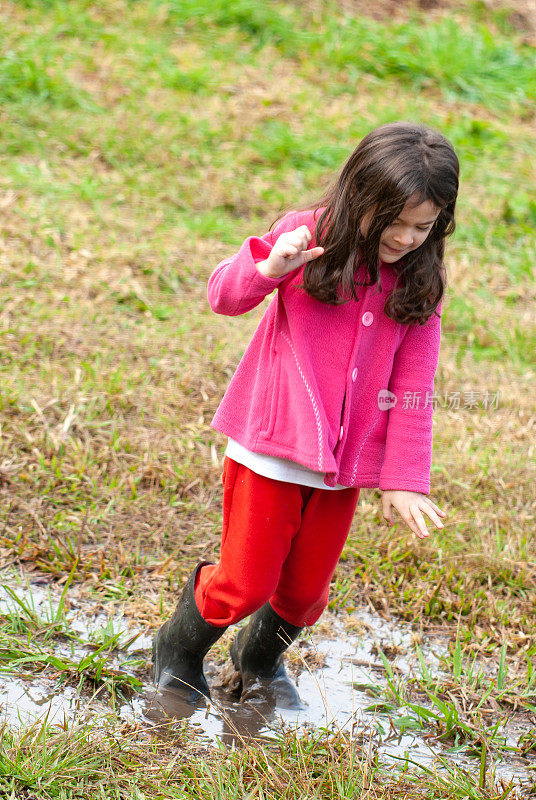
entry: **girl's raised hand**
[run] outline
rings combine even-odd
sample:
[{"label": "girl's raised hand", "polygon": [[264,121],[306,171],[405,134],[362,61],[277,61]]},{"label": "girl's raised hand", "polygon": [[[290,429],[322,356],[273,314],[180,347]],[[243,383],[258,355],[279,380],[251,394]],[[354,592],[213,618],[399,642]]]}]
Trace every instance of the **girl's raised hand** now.
[{"label": "girl's raised hand", "polygon": [[280,235],[274,245],[267,259],[256,264],[257,270],[267,277],[274,278],[279,278],[308,262],[318,257],[324,252],[324,248],[317,247],[307,250],[308,245],[312,237],[310,230],[305,224],[298,228]]},{"label": "girl's raised hand", "polygon": [[430,535],[423,516],[421,512],[425,512],[439,529],[444,527],[439,515],[446,517],[445,512],[436,505],[432,500],[422,493],[400,490],[388,490],[382,492],[382,512],[390,527],[393,523],[392,514],[392,508],[395,508],[414,533],[420,538],[425,538]]}]

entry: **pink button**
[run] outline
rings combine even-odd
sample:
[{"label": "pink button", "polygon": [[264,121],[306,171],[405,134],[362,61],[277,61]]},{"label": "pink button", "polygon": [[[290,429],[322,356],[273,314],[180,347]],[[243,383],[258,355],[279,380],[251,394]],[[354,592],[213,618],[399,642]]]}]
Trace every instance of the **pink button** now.
[{"label": "pink button", "polygon": [[344,432],[344,429],[342,425],[340,428],[339,436],[339,440],[342,440]]},{"label": "pink button", "polygon": [[367,326],[367,327],[371,325],[374,319],[373,314],[369,311],[368,311],[363,314],[362,321],[363,325]]},{"label": "pink button", "polygon": [[358,372],[357,368],[354,368],[353,372],[352,373],[352,381],[355,382],[357,378]]}]

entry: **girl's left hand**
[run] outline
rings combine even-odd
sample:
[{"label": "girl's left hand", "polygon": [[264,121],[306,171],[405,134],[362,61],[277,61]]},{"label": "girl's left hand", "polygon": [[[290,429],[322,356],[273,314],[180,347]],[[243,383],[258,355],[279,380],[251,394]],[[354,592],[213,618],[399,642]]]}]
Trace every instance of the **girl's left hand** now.
[{"label": "girl's left hand", "polygon": [[382,492],[382,512],[390,527],[393,523],[392,514],[392,508],[395,508],[414,533],[420,538],[425,538],[430,535],[423,516],[421,512],[425,512],[439,529],[444,527],[438,515],[445,517],[445,512],[436,505],[432,500],[422,493],[400,490],[388,490]]}]

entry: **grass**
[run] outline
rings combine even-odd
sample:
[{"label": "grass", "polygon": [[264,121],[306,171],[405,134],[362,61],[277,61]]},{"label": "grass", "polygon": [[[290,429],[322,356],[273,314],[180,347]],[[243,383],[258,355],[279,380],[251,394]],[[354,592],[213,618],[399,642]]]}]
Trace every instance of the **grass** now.
[{"label": "grass", "polygon": [[[414,703],[411,719],[429,731],[458,732],[487,760],[501,749],[484,710],[497,702],[500,716],[533,713],[535,508],[534,410],[535,342],[533,230],[536,212],[533,200],[535,49],[514,25],[508,7],[471,1],[424,15],[416,6],[376,19],[331,2],[240,2],[0,0],[0,154],[0,322],[0,556],[2,563],[64,586],[63,600],[45,613],[14,597],[0,624],[6,668],[53,672],[90,687],[103,680],[112,691],[133,676],[106,666],[116,633],[111,629],[84,655],[53,664],[58,643],[76,642],[66,611],[73,592],[155,629],[174,606],[177,590],[197,560],[217,557],[220,527],[222,438],[208,424],[264,308],[238,319],[222,319],[210,313],[204,295],[213,266],[252,233],[263,233],[279,213],[317,196],[361,136],[380,123],[400,118],[418,119],[444,130],[459,152],[463,170],[457,229],[449,248],[442,349],[436,387],[432,496],[447,512],[446,527],[428,542],[415,542],[401,526],[385,529],[379,491],[363,489],[353,528],[332,586],[331,609],[352,611],[366,604],[451,636],[451,659],[442,678],[415,675],[405,694],[376,697],[383,703]],[[342,734],[287,738],[274,753],[257,749],[178,766],[177,750],[114,720],[107,735],[86,729],[3,731],[4,794],[67,797],[67,776],[82,797],[212,797],[235,784],[238,796],[277,796],[500,797],[488,779],[455,771],[429,774],[411,764],[394,778]],[[468,407],[463,401],[474,392],[500,392],[498,408]],[[63,765],[61,759],[30,769],[30,752],[44,758],[47,750],[75,759]],[[527,732],[517,748],[531,755],[535,737]],[[178,747],[196,746],[192,735],[185,735]],[[470,709],[455,717],[458,702]]]},{"label": "grass", "polygon": [[[2,664],[1,672],[18,674],[26,672],[33,675],[42,674],[46,677],[52,676],[62,683],[69,681],[75,685],[78,690],[92,690],[103,687],[110,697],[110,702],[114,705],[116,696],[122,699],[141,687],[141,681],[124,670],[114,669],[108,666],[110,658],[110,643],[108,642],[98,647],[92,652],[77,656],[55,655],[49,647],[43,647],[37,642],[3,634],[0,634],[0,657]],[[129,663],[124,662],[123,666],[142,666],[143,661],[132,659]]]},{"label": "grass", "polygon": [[387,771],[378,764],[372,749],[360,751],[344,734],[321,731],[298,737],[293,733],[282,734],[278,744],[271,749],[247,748],[229,753],[213,753],[210,761],[192,755],[187,761],[180,753],[170,752],[169,742],[147,738],[143,731],[118,722],[111,714],[97,725],[85,723],[55,728],[42,724],[17,733],[4,729],[0,744],[0,785],[6,797],[13,797],[22,790],[33,796],[121,799],[126,798],[228,798],[261,797],[267,800],[303,798],[384,798],[394,800],[411,797],[450,800],[465,798],[497,800],[508,797],[508,790],[500,787],[490,775],[486,785],[480,786],[461,770],[445,764],[447,777],[427,767],[412,775],[409,762],[394,785]]},{"label": "grass", "polygon": [[512,709],[529,712],[529,717],[535,713],[536,689],[534,681],[534,664],[528,659],[525,675],[515,677],[508,673],[506,662],[506,645],[502,646],[496,675],[488,675],[489,660],[477,660],[474,655],[463,659],[459,636],[457,636],[453,660],[442,659],[442,669],[435,674],[429,667],[418,644],[416,650],[420,665],[420,672],[409,679],[396,673],[384,653],[380,650],[386,676],[386,687],[373,684],[356,684],[355,688],[365,690],[377,699],[367,710],[390,714],[392,723],[402,734],[407,730],[432,730],[435,741],[447,743],[453,752],[473,754],[483,749],[499,758],[510,754],[525,755],[527,737],[520,737],[516,746],[507,739]]},{"label": "grass", "polygon": [[[40,675],[57,680],[59,684],[74,683],[79,692],[100,689],[108,693],[113,705],[117,696],[123,700],[142,686],[141,682],[132,672],[146,665],[143,659],[123,658],[120,668],[110,667],[110,658],[117,648],[126,649],[138,636],[127,637],[122,630],[114,631],[113,620],[100,628],[90,631],[86,638],[79,635],[73,628],[71,619],[66,610],[66,596],[72,581],[68,579],[57,603],[53,602],[49,591],[43,613],[36,608],[29,586],[24,594],[9,585],[2,586],[6,599],[0,619],[0,674],[10,675]],[[63,644],[61,652],[56,649]]]}]

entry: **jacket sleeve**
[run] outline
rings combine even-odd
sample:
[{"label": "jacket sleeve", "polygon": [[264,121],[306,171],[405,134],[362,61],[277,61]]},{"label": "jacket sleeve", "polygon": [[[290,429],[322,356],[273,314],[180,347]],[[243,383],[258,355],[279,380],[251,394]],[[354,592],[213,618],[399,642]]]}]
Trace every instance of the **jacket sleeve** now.
[{"label": "jacket sleeve", "polygon": [[260,237],[249,236],[235,255],[220,262],[210,277],[208,283],[207,295],[211,309],[216,313],[233,316],[242,314],[256,307],[262,300],[282,283],[291,273],[275,279],[264,276],[256,269],[256,263],[267,259],[277,239],[282,233],[293,230],[296,226],[296,212],[289,212],[279,222],[273,230]]},{"label": "jacket sleeve", "polygon": [[436,311],[423,326],[415,325],[409,326],[395,356],[388,389],[396,396],[396,402],[389,408],[384,462],[381,470],[379,488],[383,490],[405,490],[429,494],[433,433],[433,420],[434,380],[439,357],[441,330],[441,301]]}]

